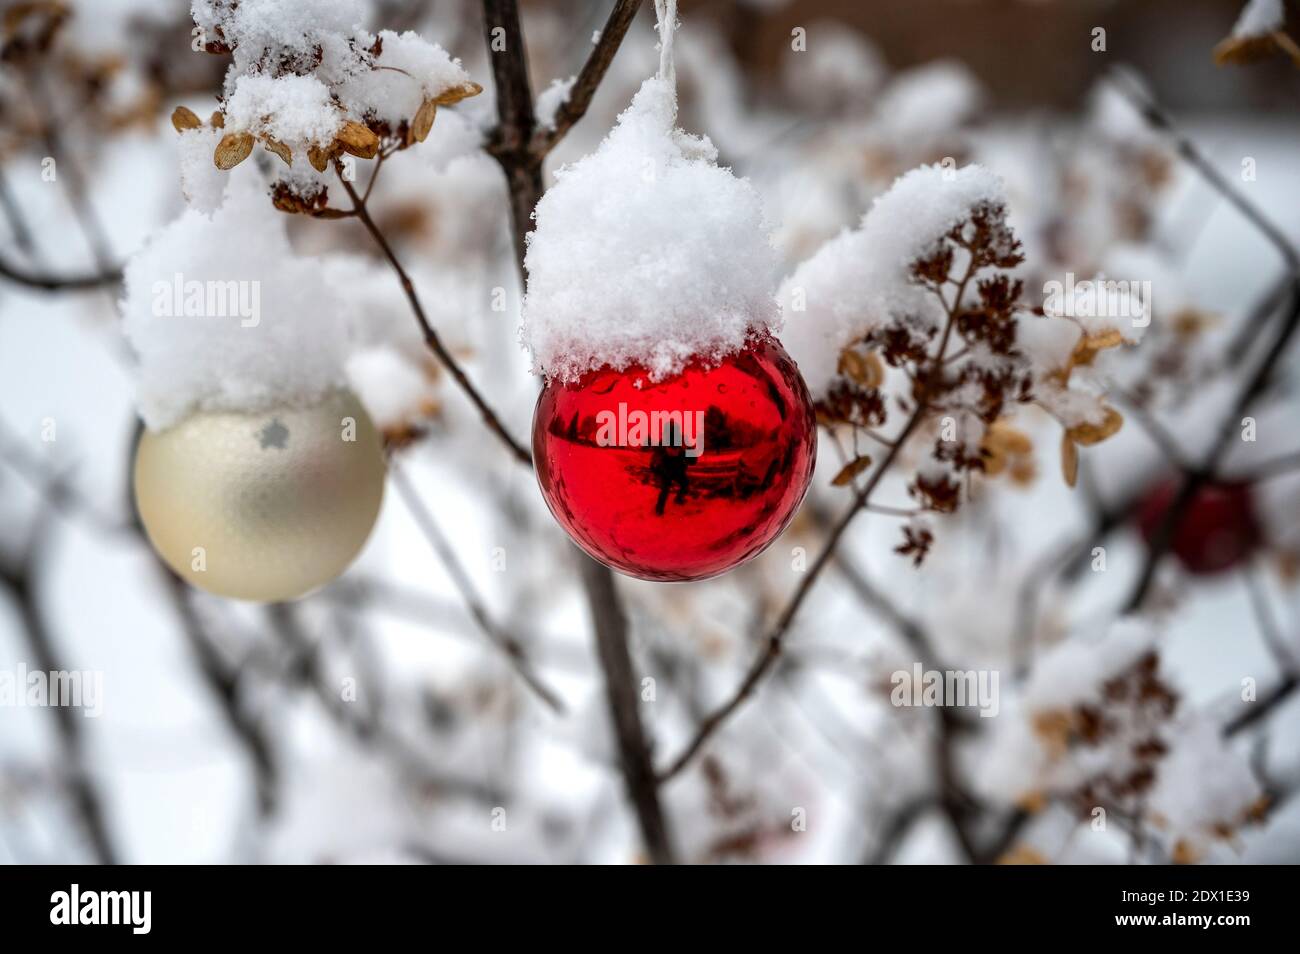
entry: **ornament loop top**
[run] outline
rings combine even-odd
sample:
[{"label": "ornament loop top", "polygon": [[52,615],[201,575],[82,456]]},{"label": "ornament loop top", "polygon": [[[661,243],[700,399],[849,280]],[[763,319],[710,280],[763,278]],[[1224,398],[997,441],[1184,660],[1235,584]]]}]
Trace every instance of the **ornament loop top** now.
[{"label": "ornament loop top", "polygon": [[654,0],[657,18],[657,29],[659,33],[660,63],[657,77],[664,80],[671,86],[675,98],[676,88],[675,66],[673,55],[673,39],[677,24],[677,0]]}]

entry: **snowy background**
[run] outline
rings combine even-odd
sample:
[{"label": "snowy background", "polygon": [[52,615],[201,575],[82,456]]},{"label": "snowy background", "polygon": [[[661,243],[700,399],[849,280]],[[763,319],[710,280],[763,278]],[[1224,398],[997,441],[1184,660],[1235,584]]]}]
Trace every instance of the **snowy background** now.
[{"label": "snowy background", "polygon": [[[1300,243],[1300,127],[1294,120],[1300,77],[1282,49],[1258,64],[1215,66],[1211,50],[1234,30],[1239,2],[683,2],[676,54],[682,128],[711,138],[719,158],[761,195],[780,268],[760,297],[862,216],[899,175],[926,162],[978,163],[1002,179],[1033,304],[1047,279],[1107,273],[1153,282],[1153,327],[1100,375],[1113,394],[1152,391],[1115,437],[1085,451],[1076,488],[1061,480],[1058,423],[1030,408],[1016,421],[1033,443],[1032,480],[981,480],[958,514],[926,517],[936,543],[921,568],[896,553],[900,520],[868,512],[855,522],[793,625],[781,661],[686,769],[658,787],[679,859],[691,862],[956,862],[980,858],[967,839],[1005,859],[1056,862],[1300,862],[1300,704],[1289,696],[1237,731],[1224,731],[1281,685],[1289,694],[1300,653],[1300,468],[1272,470],[1252,488],[1266,539],[1228,572],[1195,577],[1167,556],[1141,617],[1120,618],[1147,551],[1126,508],[1170,471],[1168,437],[1188,460],[1204,452],[1284,309],[1259,310],[1288,275],[1271,243],[1135,111],[1110,69],[1128,62],[1207,160],[1293,243]],[[450,569],[393,479],[366,550],[343,578],[295,604],[266,608],[219,600],[172,582],[131,524],[129,465],[141,410],[164,408],[195,376],[170,367],[138,384],[143,346],[124,337],[122,284],[48,291],[0,278],[0,673],[45,667],[103,672],[102,716],[15,705],[0,707],[0,857],[9,862],[634,862],[646,857],[620,774],[573,547],[548,515],[531,473],[516,464],[425,350],[399,285],[355,223],[284,214],[266,196],[280,160],[260,147],[230,174],[209,167],[212,130],[178,134],[168,117],[182,104],[205,120],[217,107],[230,57],[192,51],[190,11],[182,0],[72,0],[49,50],[0,72],[0,261],[25,275],[80,276],[119,266],[166,233],[162,252],[242,261],[273,290],[262,302],[318,322],[277,386],[288,387],[330,344],[326,323],[347,324],[346,375],[398,449],[393,463],[450,546]],[[413,29],[454,56],[485,93],[439,110],[428,139],[388,159],[368,206],[397,247],[439,333],[517,437],[527,435],[539,385],[519,338],[521,297],[504,176],[481,145],[496,105],[478,5],[467,0],[316,0],[291,7],[358,10],[368,31]],[[656,683],[641,710],[659,767],[671,762],[706,713],[730,697],[799,579],[797,552],[814,553],[851,492],[832,485],[838,446],[824,435],[813,490],[792,527],[760,559],[714,582],[666,586],[620,578],[637,674]],[[1097,831],[1080,782],[1127,766],[1126,736],[1062,755],[1041,716],[1083,699],[1123,711],[1098,688],[1154,649],[1160,688],[1178,695],[1152,785],[1105,803],[1112,821]],[[1000,714],[953,734],[931,710],[892,707],[889,675],[916,662],[900,613],[950,667],[1000,672]],[[607,1],[521,3],[539,122],[554,115],[609,13]],[[546,173],[593,152],[659,60],[648,2],[630,29],[588,112],[551,153]],[[1241,475],[1296,452],[1296,356],[1289,355],[1254,408],[1259,440],[1230,447],[1224,470]],[[557,713],[528,689],[467,604],[460,571],[490,619],[564,703]],[[913,462],[880,486],[879,503],[906,509]],[[1124,727],[1151,717],[1139,707],[1113,716]],[[1170,373],[1156,359],[1173,348],[1184,360]],[[1242,702],[1242,680],[1256,680],[1260,701]],[[1090,568],[1094,546],[1105,546],[1105,572]]]}]

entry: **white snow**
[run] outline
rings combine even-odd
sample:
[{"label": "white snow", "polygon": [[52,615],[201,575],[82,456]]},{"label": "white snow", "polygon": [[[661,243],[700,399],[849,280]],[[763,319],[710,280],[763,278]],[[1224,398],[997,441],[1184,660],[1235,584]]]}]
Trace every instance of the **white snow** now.
[{"label": "white snow", "polygon": [[347,359],[346,370],[349,382],[377,426],[382,429],[397,427],[419,416],[432,398],[433,387],[427,375],[407,356],[389,346],[379,346],[357,352]]},{"label": "white snow", "polygon": [[537,121],[540,126],[546,128],[553,128],[557,112],[568,98],[576,80],[576,75],[565,79],[554,79],[547,88],[538,94],[535,105],[535,112]]},{"label": "white snow", "polygon": [[467,84],[471,79],[461,66],[438,44],[427,41],[411,30],[400,34],[386,30],[378,34],[382,52],[373,60],[372,68],[359,69],[335,87],[341,104],[357,119],[375,118],[395,126],[403,120],[410,120],[425,99],[432,99],[444,92]]},{"label": "white snow", "polygon": [[368,33],[362,25],[372,11],[367,0],[301,0],[292,4],[276,0],[193,0],[193,18],[210,43],[218,38],[234,50],[224,85],[226,109],[231,118],[230,129],[264,132],[298,152],[299,147],[327,142],[345,120],[386,124],[395,131],[402,122],[410,122],[424,101],[469,83],[468,73],[440,46],[411,31]]},{"label": "white snow", "polygon": [[1134,618],[1116,620],[1103,639],[1091,642],[1077,638],[1064,642],[1045,653],[1035,665],[1024,691],[1023,699],[1030,712],[1048,712],[1064,709],[1083,703],[1101,703],[1101,685],[1137,662],[1140,657],[1155,647],[1155,634],[1150,625]]},{"label": "white snow", "polygon": [[301,76],[290,74],[274,77],[262,73],[237,77],[232,94],[226,100],[226,130],[265,134],[285,144],[325,144],[331,141],[343,122],[343,115],[333,105],[329,89],[313,75]]},{"label": "white snow", "polygon": [[[165,429],[196,409],[247,410],[310,402],[344,383],[342,365],[346,340],[342,313],[317,259],[295,255],[284,230],[289,218],[273,209],[253,168],[232,174],[223,204],[210,216],[191,208],[159,231],[126,263],[123,307],[124,331],[139,358],[137,404],[149,429]],[[175,314],[173,289],[179,279],[186,299],[192,281],[204,290],[203,314]],[[224,306],[208,307],[207,292],[220,286],[226,296]],[[232,281],[255,310],[238,307],[228,290]]]},{"label": "white snow", "polygon": [[779,313],[772,294],[776,260],[760,198],[751,185],[715,164],[716,151],[707,139],[690,136],[676,129],[676,97],[667,80],[648,79],[596,152],[557,172],[557,180],[538,204],[525,262],[528,274],[521,338],[532,355],[535,372],[568,381],[598,367],[644,366],[656,381],[678,372],[693,359],[715,361],[743,346],[749,334],[774,327]]},{"label": "white snow", "polygon": [[1151,792],[1148,807],[1152,817],[1158,817],[1170,838],[1184,837],[1201,843],[1214,837],[1219,830],[1229,830],[1241,825],[1251,806],[1264,794],[1247,760],[1227,746],[1220,726],[1211,719],[1196,715],[1178,728],[1170,740],[1170,751],[1160,764],[1156,784]]},{"label": "white snow", "polygon": [[888,71],[883,56],[870,39],[840,21],[818,20],[807,27],[808,50],[786,52],[783,70],[783,83],[798,102],[812,105],[828,97],[838,102],[861,104],[881,86]]},{"label": "white snow", "polygon": [[181,191],[190,206],[198,211],[210,213],[220,204],[228,179],[227,174],[215,166],[213,159],[214,151],[223,134],[221,130],[206,125],[182,132],[177,139],[177,153]]},{"label": "white snow", "polygon": [[370,0],[300,0],[294,3],[284,3],[279,0],[192,0],[191,9],[194,21],[208,42],[221,40],[234,51],[232,64],[227,75],[227,92],[231,92],[237,76],[260,71],[266,63],[282,66],[286,72],[305,72],[316,64],[316,51],[321,50],[322,66],[328,60],[341,61],[347,57],[348,39],[363,36],[360,25],[371,13]]},{"label": "white snow", "polygon": [[1036,366],[1049,370],[1065,369],[1075,347],[1083,333],[1081,326],[1067,317],[1049,316],[1038,319],[1031,318],[1020,322],[1017,331],[1017,346]]},{"label": "white snow", "polygon": [[965,124],[981,104],[983,96],[979,83],[968,67],[956,60],[939,60],[899,73],[885,89],[876,105],[875,116],[875,133],[890,144],[905,144],[915,149],[917,141],[930,142]]},{"label": "white snow", "polygon": [[781,339],[798,364],[813,396],[821,395],[832,380],[841,348],[893,317],[905,318],[920,330],[936,327],[944,314],[936,296],[912,282],[909,265],[927,252],[954,226],[966,219],[976,206],[1005,204],[1002,182],[994,173],[976,164],[952,171],[937,164],[918,167],[898,178],[888,191],[876,199],[857,230],[843,232],[797,268],[781,287],[779,298],[786,318]]}]

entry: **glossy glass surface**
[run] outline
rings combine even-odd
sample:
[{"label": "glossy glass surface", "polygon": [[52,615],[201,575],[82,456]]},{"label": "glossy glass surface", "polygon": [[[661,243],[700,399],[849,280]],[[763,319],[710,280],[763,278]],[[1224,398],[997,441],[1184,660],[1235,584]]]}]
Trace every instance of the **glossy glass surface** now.
[{"label": "glossy glass surface", "polygon": [[647,580],[694,581],[726,572],[758,554],[786,527],[807,490],[816,458],[815,422],[811,400],[793,361],[775,340],[765,335],[714,367],[689,366],[678,376],[653,384],[643,369],[597,370],[570,384],[548,383],[540,396],[534,417],[533,444],[537,474],[543,495],[556,519],[587,553],[618,571]]}]

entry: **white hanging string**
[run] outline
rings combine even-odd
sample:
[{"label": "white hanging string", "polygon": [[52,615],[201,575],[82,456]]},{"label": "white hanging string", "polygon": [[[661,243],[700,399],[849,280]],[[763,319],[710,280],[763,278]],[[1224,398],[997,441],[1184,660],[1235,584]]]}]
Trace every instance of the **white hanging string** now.
[{"label": "white hanging string", "polygon": [[658,77],[667,81],[675,92],[676,88],[675,66],[673,56],[673,38],[677,23],[677,0],[654,0],[657,18],[657,27],[660,38],[660,61]]}]

